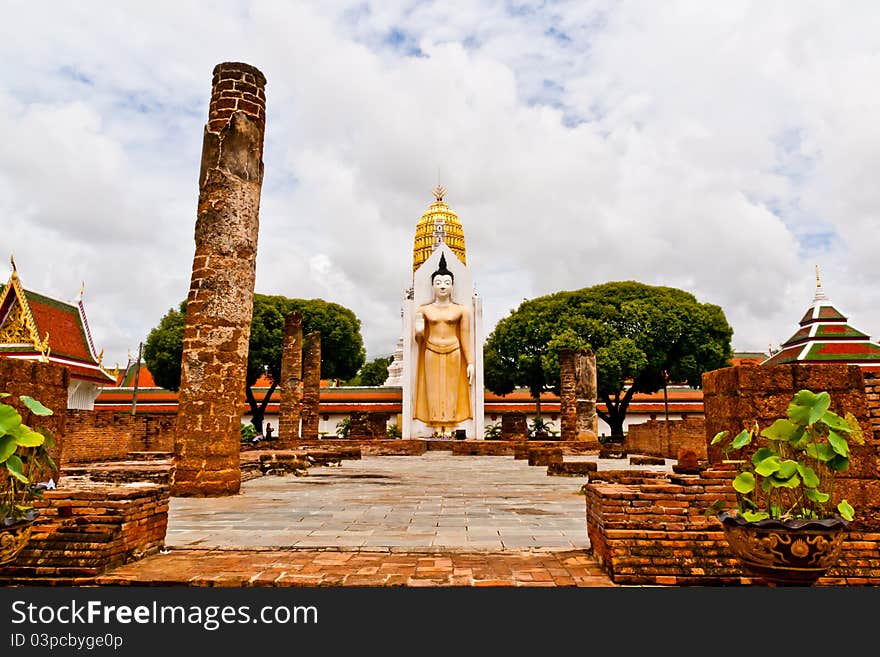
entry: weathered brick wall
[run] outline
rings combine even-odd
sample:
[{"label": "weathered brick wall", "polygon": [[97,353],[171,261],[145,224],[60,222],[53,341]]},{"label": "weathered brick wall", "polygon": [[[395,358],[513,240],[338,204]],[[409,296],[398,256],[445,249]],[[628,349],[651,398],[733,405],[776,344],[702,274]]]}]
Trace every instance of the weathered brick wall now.
[{"label": "weathered brick wall", "polygon": [[120,413],[116,411],[71,409],[67,411],[66,426],[67,435],[63,463],[83,463],[101,461],[125,460],[130,452],[144,451],[173,452],[176,423],[176,414],[142,414],[133,416],[129,413]]},{"label": "weathered brick wall", "polygon": [[[705,517],[705,510],[716,498],[735,504],[731,483],[735,473],[731,470],[711,469],[695,475],[672,475],[668,473],[638,473],[631,471],[621,478],[605,472],[590,473],[590,482],[585,485],[586,521],[592,552],[615,583],[629,585],[708,586],[750,584],[755,581],[742,570],[737,559],[728,547],[721,524],[713,515]],[[880,531],[851,531],[844,544],[838,565],[817,581],[816,586],[847,585],[880,585]]]},{"label": "weathered brick wall", "polygon": [[[831,409],[841,415],[851,412],[864,426],[868,426],[865,384],[861,368],[850,364],[792,364],[767,366],[740,365],[704,373],[702,383],[707,444],[718,431],[727,430],[737,433],[744,428],[752,427],[756,420],[762,429],[779,418],[786,417],[788,406],[794,393],[802,389],[808,389],[814,392],[827,391],[832,399]],[[707,447],[708,460],[713,464],[724,460],[720,447]],[[851,465],[851,476],[859,474]]]},{"label": "weathered brick wall", "polygon": [[501,413],[501,426],[502,440],[528,440],[528,435],[527,421],[525,413],[517,412]]},{"label": "weathered brick wall", "polygon": [[371,439],[360,441],[345,439],[318,439],[314,440],[302,440],[298,442],[297,449],[307,449],[312,447],[333,449],[358,447],[363,455],[420,455],[426,453],[426,440],[410,439],[385,439],[377,440]]},{"label": "weathered brick wall", "polygon": [[865,384],[867,412],[868,416],[867,421],[872,430],[873,434],[875,438],[880,438],[880,372],[863,372]]},{"label": "weathered brick wall", "polygon": [[12,564],[0,568],[0,582],[7,584],[26,582],[41,584],[57,584],[78,583],[100,574],[109,568],[155,553],[164,545],[170,489],[167,485],[139,482],[135,484],[110,484],[90,482],[81,482],[45,492],[44,497],[35,504],[41,514],[35,524],[29,542]]},{"label": "weathered brick wall", "polygon": [[[0,392],[9,392],[11,396],[3,399],[4,403],[14,406],[22,417],[23,422],[33,428],[43,427],[52,433],[56,445],[49,453],[58,465],[64,459],[64,446],[66,431],[66,417],[69,377],[69,371],[61,365],[9,358],[0,358]],[[29,396],[39,401],[53,412],[51,416],[35,416],[18,400],[21,395]]]},{"label": "weathered brick wall", "polygon": [[706,460],[707,456],[707,450],[705,420],[701,417],[690,417],[683,420],[649,420],[641,424],[630,425],[624,441],[624,449],[629,453],[661,456],[665,458],[677,458],[679,449],[689,449],[694,451],[699,459]]},{"label": "weathered brick wall", "polygon": [[[718,498],[735,504],[731,481],[736,473],[723,464],[723,454],[711,454],[715,465],[696,474],[637,475],[631,471],[625,478],[615,478],[604,472],[592,473],[585,489],[587,528],[593,551],[615,582],[624,584],[661,585],[719,585],[752,583],[728,548],[721,524],[714,515],[704,516],[709,505]],[[706,405],[706,444],[721,429],[737,431],[758,421],[762,428],[785,414],[793,393],[801,389],[830,392],[833,410],[840,414],[852,412],[865,430],[866,445],[851,445],[850,469],[838,476],[833,499],[847,498],[856,509],[856,519],[852,522],[838,563],[816,585],[880,585],[880,479],[877,435],[871,430],[879,400],[867,398],[876,392],[876,377],[867,377],[868,387],[858,366],[801,364],[773,366],[735,366],[703,375],[704,400]]]},{"label": "weathered brick wall", "polygon": [[483,440],[469,441],[453,441],[451,445],[451,452],[453,455],[506,456],[513,455],[514,449],[515,441],[498,440],[491,440],[487,441]]},{"label": "weathered brick wall", "polygon": [[173,489],[176,496],[213,496],[237,494],[240,489],[239,450],[240,442],[240,406],[244,393],[254,289],[259,222],[260,195],[263,176],[263,148],[265,124],[265,76],[254,67],[238,62],[223,62],[214,68],[208,121],[204,128],[193,261],[184,332],[176,444],[177,469]]}]

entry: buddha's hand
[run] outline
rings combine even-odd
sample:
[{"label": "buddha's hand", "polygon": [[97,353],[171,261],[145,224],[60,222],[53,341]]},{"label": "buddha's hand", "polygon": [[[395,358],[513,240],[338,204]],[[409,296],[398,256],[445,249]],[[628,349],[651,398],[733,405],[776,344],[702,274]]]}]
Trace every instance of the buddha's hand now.
[{"label": "buddha's hand", "polygon": [[421,338],[424,334],[425,324],[425,319],[423,313],[419,312],[415,314],[414,323],[415,335],[417,339]]},{"label": "buddha's hand", "polygon": [[472,363],[467,365],[467,367],[466,371],[469,384],[473,383],[474,366]]}]

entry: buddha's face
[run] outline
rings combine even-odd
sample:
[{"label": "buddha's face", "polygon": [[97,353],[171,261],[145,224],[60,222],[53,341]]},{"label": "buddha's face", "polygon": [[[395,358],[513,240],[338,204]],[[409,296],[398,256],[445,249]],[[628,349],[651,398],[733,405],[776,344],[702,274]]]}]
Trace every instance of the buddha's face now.
[{"label": "buddha's face", "polygon": [[448,275],[438,275],[433,278],[432,284],[434,292],[436,298],[441,299],[446,299],[450,298],[453,282],[452,276]]}]

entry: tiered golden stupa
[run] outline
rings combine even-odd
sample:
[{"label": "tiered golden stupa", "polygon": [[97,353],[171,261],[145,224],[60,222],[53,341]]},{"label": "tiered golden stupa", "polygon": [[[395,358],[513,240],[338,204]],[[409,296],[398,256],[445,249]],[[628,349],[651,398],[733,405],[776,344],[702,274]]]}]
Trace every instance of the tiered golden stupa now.
[{"label": "tiered golden stupa", "polygon": [[413,272],[426,261],[440,242],[446,243],[462,263],[466,264],[466,254],[464,232],[457,216],[443,200],[447,190],[439,185],[432,190],[435,200],[421,217],[416,227],[414,243],[413,262]]}]

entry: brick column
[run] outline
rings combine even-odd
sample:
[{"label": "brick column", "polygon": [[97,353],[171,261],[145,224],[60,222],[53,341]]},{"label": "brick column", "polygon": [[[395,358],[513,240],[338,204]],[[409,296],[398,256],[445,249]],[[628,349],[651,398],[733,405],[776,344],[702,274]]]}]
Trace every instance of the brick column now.
[{"label": "brick column", "polygon": [[263,164],[262,157],[265,122],[265,76],[255,68],[246,64],[227,62],[214,67],[208,122],[204,130],[193,262],[184,333],[177,438],[175,442],[176,473],[172,494],[176,496],[217,496],[235,494],[240,490],[239,454],[241,409],[244,397],[249,338],[252,315]]},{"label": "brick column", "polygon": [[302,426],[301,437],[305,440],[317,440],[319,436],[319,408],[321,356],[321,333],[316,331],[305,336],[303,354],[303,386],[301,415],[302,419]]},{"label": "brick column", "polygon": [[501,417],[502,437],[503,440],[519,440],[526,441],[528,437],[527,423],[525,413],[515,412],[511,413],[502,413]]},{"label": "brick column", "polygon": [[354,411],[350,413],[350,425],[349,438],[355,440],[363,440],[373,438],[369,421],[368,413],[361,411]]},{"label": "brick column", "polygon": [[282,353],[278,439],[285,441],[294,441],[298,439],[300,434],[300,421],[303,390],[302,365],[303,336],[302,331],[302,314],[295,311],[285,317]]},{"label": "brick column", "polygon": [[596,358],[595,354],[592,350],[586,349],[578,352],[575,357],[576,431],[577,440],[582,441],[595,442],[598,446],[598,416],[596,410],[598,392]]},{"label": "brick column", "polygon": [[564,349],[559,351],[560,381],[560,411],[561,441],[575,440],[577,436],[576,376],[575,369],[575,351],[571,349]]}]

